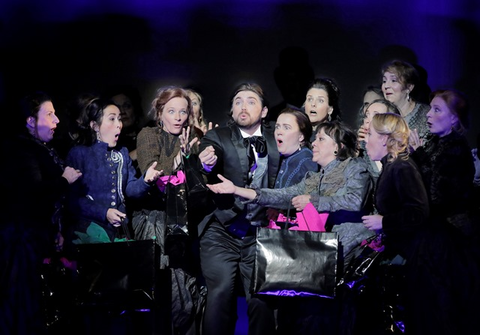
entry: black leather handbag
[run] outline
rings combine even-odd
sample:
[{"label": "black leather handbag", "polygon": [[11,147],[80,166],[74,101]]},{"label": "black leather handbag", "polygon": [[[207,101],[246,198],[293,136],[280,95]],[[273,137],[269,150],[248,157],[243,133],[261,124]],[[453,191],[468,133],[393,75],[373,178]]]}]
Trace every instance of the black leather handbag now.
[{"label": "black leather handbag", "polygon": [[259,228],[257,233],[254,272],[252,280],[252,293],[257,294],[262,294],[280,296],[316,296],[326,298],[334,298],[336,289],[338,252],[338,238],[337,233],[329,232],[301,231],[294,231],[286,229],[279,229]]}]

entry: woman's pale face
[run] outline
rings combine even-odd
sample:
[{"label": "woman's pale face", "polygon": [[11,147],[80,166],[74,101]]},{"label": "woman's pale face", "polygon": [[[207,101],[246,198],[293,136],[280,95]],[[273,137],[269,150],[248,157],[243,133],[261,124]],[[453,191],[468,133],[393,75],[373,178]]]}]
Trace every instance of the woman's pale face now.
[{"label": "woman's pale face", "polygon": [[277,147],[280,154],[287,157],[291,155],[300,149],[300,145],[304,138],[304,137],[300,130],[295,116],[289,113],[284,113],[279,115],[276,122],[275,127],[274,135],[277,142]]},{"label": "woman's pale face", "polygon": [[362,112],[365,113],[367,106],[373,102],[375,100],[384,98],[383,95],[380,95],[378,94],[374,91],[367,91],[364,95],[363,99]]},{"label": "woman's pale face", "polygon": [[188,103],[186,99],[181,97],[175,97],[168,101],[164,106],[163,111],[161,115],[161,119],[163,123],[163,129],[173,135],[177,135],[181,134],[183,128],[186,124],[189,115],[188,110]]},{"label": "woman's pale face", "polygon": [[334,160],[336,159],[336,152],[338,152],[338,146],[335,140],[325,133],[323,127],[318,133],[317,131],[316,137],[312,144],[312,149],[313,155],[312,160],[321,166],[324,167]]},{"label": "woman's pale face", "polygon": [[385,99],[397,105],[401,102],[407,99],[407,94],[408,89],[401,84],[396,74],[391,72],[386,71],[383,76],[382,85],[382,89]]},{"label": "woman's pale face", "polygon": [[372,119],[374,115],[379,114],[383,114],[387,112],[387,107],[385,104],[376,102],[372,104],[367,108],[365,112],[365,116],[363,122],[363,128],[368,129]]},{"label": "woman's pale face", "polygon": [[123,127],[127,128],[133,126],[135,122],[135,113],[132,101],[129,97],[122,93],[123,94],[119,94],[112,97],[112,100],[118,107],[119,105],[123,126]]},{"label": "woman's pale face", "polygon": [[123,126],[121,119],[120,111],[118,107],[114,105],[110,105],[104,108],[103,116],[101,124],[99,128],[99,132],[100,140],[108,144],[109,147],[115,147],[117,144],[119,136]]},{"label": "woman's pale face", "polygon": [[191,101],[192,106],[192,110],[194,118],[194,119],[198,121],[200,116],[200,102],[196,94],[195,93],[189,92],[188,95]]},{"label": "woman's pale face", "polygon": [[325,121],[329,112],[331,113],[333,109],[329,104],[329,100],[327,92],[323,89],[316,88],[312,88],[308,90],[304,106],[305,112],[311,121],[312,125],[316,125],[321,122]]},{"label": "woman's pale face", "polygon": [[47,143],[53,139],[54,133],[58,123],[60,122],[57,116],[56,116],[54,107],[52,101],[46,101],[40,105],[39,111],[37,115],[35,136],[40,140]]},{"label": "woman's pale face", "polygon": [[439,136],[440,137],[447,135],[451,132],[452,128],[458,121],[458,117],[450,111],[446,103],[442,98],[438,97],[434,97],[430,104],[430,109],[426,116],[427,116],[427,125],[431,133]]},{"label": "woman's pale face", "polygon": [[380,134],[376,131],[372,125],[370,125],[366,140],[366,149],[367,153],[371,160],[376,161],[380,161],[388,152],[386,145],[387,135]]}]

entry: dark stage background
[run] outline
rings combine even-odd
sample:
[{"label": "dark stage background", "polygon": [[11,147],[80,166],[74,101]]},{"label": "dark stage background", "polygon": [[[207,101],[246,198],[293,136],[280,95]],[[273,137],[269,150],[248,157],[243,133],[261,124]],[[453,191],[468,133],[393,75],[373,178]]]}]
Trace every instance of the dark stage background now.
[{"label": "dark stage background", "polygon": [[476,0],[417,0],[395,1],[357,0],[298,1],[290,0],[114,0],[54,0],[44,1],[22,0],[5,0],[0,3],[0,104],[4,116],[14,113],[14,103],[29,90],[42,89],[54,96],[57,112],[61,118],[67,101],[82,91],[101,90],[112,84],[125,83],[133,85],[140,90],[145,112],[157,88],[168,84],[193,85],[203,94],[206,118],[215,122],[224,123],[229,107],[229,95],[236,84],[245,80],[254,80],[264,87],[272,106],[281,102],[282,98],[275,83],[273,73],[279,62],[279,51],[288,46],[300,46],[308,52],[310,64],[317,76],[330,76],[336,80],[341,90],[341,105],[346,121],[353,125],[361,101],[364,87],[381,81],[380,68],[384,61],[394,58],[402,58],[422,66],[428,72],[428,84],[432,89],[452,87],[468,93],[472,106],[472,126],[468,136],[472,146],[480,127],[480,2]]}]

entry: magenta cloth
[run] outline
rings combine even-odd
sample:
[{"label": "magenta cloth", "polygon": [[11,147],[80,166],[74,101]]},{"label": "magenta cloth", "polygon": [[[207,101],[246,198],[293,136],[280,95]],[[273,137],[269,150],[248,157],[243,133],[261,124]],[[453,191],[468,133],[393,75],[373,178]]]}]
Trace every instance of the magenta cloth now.
[{"label": "magenta cloth", "polygon": [[182,170],[178,170],[180,171],[177,171],[176,175],[172,175],[162,176],[157,180],[157,185],[161,192],[165,191],[166,184],[170,183],[170,184],[174,185],[178,185],[184,183],[186,179],[185,176],[184,172]]},{"label": "magenta cloth", "polygon": [[[313,205],[312,203],[308,203],[302,212],[296,212],[296,218],[293,223],[298,224],[288,229],[291,230],[308,231],[325,232],[325,224],[328,217],[328,213],[319,213]],[[271,219],[267,227],[273,229],[280,229],[280,227]],[[276,221],[285,222],[287,221],[287,217],[280,213]]]},{"label": "magenta cloth", "polygon": [[384,249],[382,238],[377,235],[373,240],[369,241],[369,239],[365,240],[361,242],[361,246],[363,246],[367,244],[371,249],[378,252],[382,252]]}]

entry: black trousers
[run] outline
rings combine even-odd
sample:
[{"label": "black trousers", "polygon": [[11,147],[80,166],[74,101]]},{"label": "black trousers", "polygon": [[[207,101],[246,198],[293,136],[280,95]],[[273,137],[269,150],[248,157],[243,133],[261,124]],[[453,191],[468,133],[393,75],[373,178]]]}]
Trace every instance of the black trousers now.
[{"label": "black trousers", "polygon": [[247,313],[249,320],[249,335],[261,334],[263,335],[274,334],[275,328],[274,310],[266,301],[250,296],[250,286],[255,255],[255,233],[250,233],[242,239],[231,235],[222,224],[212,221],[200,239],[200,254],[202,271],[206,282],[208,293],[203,325],[203,334],[214,335],[233,335],[237,318],[237,278],[241,279],[241,286],[244,290],[248,307]]}]

